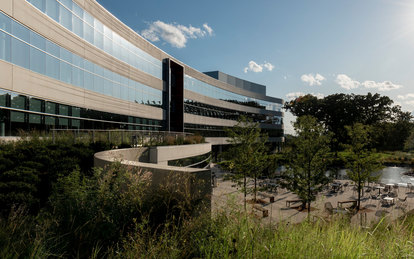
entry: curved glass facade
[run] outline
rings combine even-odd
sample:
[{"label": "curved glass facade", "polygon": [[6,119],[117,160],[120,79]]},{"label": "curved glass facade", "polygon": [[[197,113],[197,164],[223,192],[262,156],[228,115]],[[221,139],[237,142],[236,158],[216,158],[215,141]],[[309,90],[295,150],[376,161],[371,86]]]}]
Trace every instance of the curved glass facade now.
[{"label": "curved glass facade", "polygon": [[185,74],[184,83],[184,88],[193,92],[213,98],[243,105],[256,107],[261,108],[268,110],[275,111],[281,111],[282,107],[282,104],[265,101],[254,98],[241,95],[219,88],[206,83]]},{"label": "curved glass facade", "polygon": [[162,62],[145,52],[114,32],[95,18],[81,8],[71,0],[26,0],[31,4],[70,31],[74,33],[91,44],[112,56],[128,64],[157,78],[162,79]]},{"label": "curved glass facade", "polygon": [[113,129],[144,130],[159,131],[163,127],[163,122],[158,120],[122,115],[77,107],[39,99],[34,97],[23,95],[9,91],[0,90],[0,136],[9,135],[17,135],[18,130],[39,130],[39,131],[51,129]]},{"label": "curved glass facade", "polygon": [[69,84],[110,96],[128,101],[154,106],[162,107],[162,91],[149,87],[120,75],[93,63],[79,56],[72,53],[48,40],[0,12],[0,59]]},{"label": "curved glass facade", "polygon": [[184,103],[184,112],[187,113],[202,116],[231,120],[237,121],[241,115],[251,118],[254,122],[269,124],[279,125],[283,124],[283,118],[280,116],[251,113],[234,110],[224,108],[210,105],[191,100],[185,98]]}]

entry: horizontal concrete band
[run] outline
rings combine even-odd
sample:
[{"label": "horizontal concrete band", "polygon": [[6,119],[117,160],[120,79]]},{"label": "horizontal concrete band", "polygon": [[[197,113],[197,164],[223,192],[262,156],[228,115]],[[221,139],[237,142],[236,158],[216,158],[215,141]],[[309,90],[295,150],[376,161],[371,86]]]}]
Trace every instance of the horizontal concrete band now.
[{"label": "horizontal concrete band", "polygon": [[50,101],[57,102],[63,104],[84,108],[119,114],[160,120],[164,119],[163,109],[141,104],[130,102],[77,87],[54,79],[31,71],[4,61],[0,60],[0,88]]}]

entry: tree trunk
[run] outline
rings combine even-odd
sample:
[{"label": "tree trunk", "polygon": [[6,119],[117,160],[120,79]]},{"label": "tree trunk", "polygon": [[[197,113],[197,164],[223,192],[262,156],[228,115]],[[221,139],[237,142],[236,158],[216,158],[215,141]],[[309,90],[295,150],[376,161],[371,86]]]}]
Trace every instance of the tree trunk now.
[{"label": "tree trunk", "polygon": [[356,211],[358,212],[360,210],[360,206],[361,192],[361,182],[359,179],[358,184],[358,195],[357,206]]},{"label": "tree trunk", "polygon": [[246,174],[244,177],[244,208],[245,212],[247,210],[246,207],[246,201],[247,193],[246,184],[247,186],[246,181]]},{"label": "tree trunk", "polygon": [[254,180],[254,202],[258,201],[257,200],[257,194],[256,196],[257,188],[257,184],[256,186],[257,182],[257,178],[255,175]]}]

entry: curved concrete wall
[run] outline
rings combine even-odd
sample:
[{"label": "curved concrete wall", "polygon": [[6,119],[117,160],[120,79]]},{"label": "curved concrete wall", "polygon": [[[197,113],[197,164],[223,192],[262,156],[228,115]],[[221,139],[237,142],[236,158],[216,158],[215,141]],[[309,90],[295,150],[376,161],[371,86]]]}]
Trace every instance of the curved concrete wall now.
[{"label": "curved concrete wall", "polygon": [[211,152],[211,143],[204,143],[202,144],[181,145],[167,146],[158,146],[149,148],[149,162],[164,165],[168,165],[168,161],[173,160],[181,159],[191,157],[202,155]]},{"label": "curved concrete wall", "polygon": [[[211,180],[211,173],[210,169],[189,168],[181,167],[176,167],[160,164],[143,162],[149,160],[148,153],[149,148],[129,148],[127,149],[123,149],[111,150],[99,152],[94,155],[94,166],[103,168],[115,162],[119,162],[126,167],[136,167],[146,171],[151,172],[151,186],[155,188],[165,184],[172,184],[171,179],[175,180],[177,186],[190,186],[191,190],[191,193],[204,198],[207,203],[210,203],[210,199],[212,191]],[[207,153],[211,151],[211,144],[197,144],[193,145],[165,146],[153,150],[155,151],[152,152],[159,151],[158,157],[169,158],[170,160],[194,156]],[[189,153],[191,149],[195,153]],[[184,182],[183,179],[189,180]]]}]

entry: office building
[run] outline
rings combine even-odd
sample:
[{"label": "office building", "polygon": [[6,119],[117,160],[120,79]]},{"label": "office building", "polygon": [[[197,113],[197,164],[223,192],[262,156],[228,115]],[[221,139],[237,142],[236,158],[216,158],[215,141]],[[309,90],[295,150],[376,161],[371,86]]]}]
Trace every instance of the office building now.
[{"label": "office building", "polygon": [[187,132],[199,133],[220,143],[220,139],[225,136],[224,128],[233,126],[240,115],[245,115],[260,123],[260,127],[268,133],[271,142],[283,142],[283,124],[282,99],[266,96],[266,87],[237,78],[217,71],[202,73],[186,65],[153,45],[124,24],[94,0],[0,0],[0,136],[9,136],[16,135],[18,130],[79,129],[118,129]]}]

